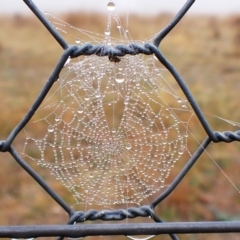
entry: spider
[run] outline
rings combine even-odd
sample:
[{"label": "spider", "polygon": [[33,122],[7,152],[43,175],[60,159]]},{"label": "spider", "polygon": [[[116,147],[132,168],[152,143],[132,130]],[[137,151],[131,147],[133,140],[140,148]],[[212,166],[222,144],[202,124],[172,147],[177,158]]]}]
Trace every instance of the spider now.
[{"label": "spider", "polygon": [[113,62],[118,63],[122,60],[117,56],[109,56],[108,55],[109,61]]}]

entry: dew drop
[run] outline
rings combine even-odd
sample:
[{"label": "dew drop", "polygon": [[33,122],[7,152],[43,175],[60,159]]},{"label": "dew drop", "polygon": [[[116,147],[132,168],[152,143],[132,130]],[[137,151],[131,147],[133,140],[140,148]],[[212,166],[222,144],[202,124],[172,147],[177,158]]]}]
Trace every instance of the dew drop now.
[{"label": "dew drop", "polygon": [[82,237],[76,238],[70,238],[70,237],[67,239],[72,240],[78,240],[82,239]]},{"label": "dew drop", "polygon": [[22,239],[27,240],[34,240],[34,238],[11,238],[11,240],[18,240]]},{"label": "dew drop", "polygon": [[129,143],[126,144],[126,149],[129,150],[132,148],[131,144]]},{"label": "dew drop", "polygon": [[124,75],[120,73],[117,74],[115,79],[117,83],[123,83],[124,81]]},{"label": "dew drop", "polygon": [[115,4],[113,2],[109,2],[107,5],[107,10],[110,11],[114,11],[115,9]]},{"label": "dew drop", "polygon": [[107,28],[104,32],[105,35],[108,36],[110,35],[110,30],[108,29]]},{"label": "dew drop", "polygon": [[56,116],[55,119],[56,122],[59,122],[60,120],[59,116]]},{"label": "dew drop", "polygon": [[112,128],[112,133],[116,133],[116,129],[114,128]]},{"label": "dew drop", "polygon": [[159,61],[155,54],[153,54],[153,58],[158,61]]},{"label": "dew drop", "polygon": [[64,65],[65,67],[69,62],[70,64],[71,59],[70,56],[66,61]]},{"label": "dew drop", "polygon": [[48,132],[53,132],[54,130],[54,126],[52,125],[51,124],[48,128]]},{"label": "dew drop", "polygon": [[89,176],[91,178],[93,178],[94,174],[93,176],[93,173],[90,173]]},{"label": "dew drop", "polygon": [[178,103],[182,103],[182,99],[180,98],[178,98],[177,101]]},{"label": "dew drop", "polygon": [[184,148],[180,148],[178,152],[181,156],[184,152]]},{"label": "dew drop", "polygon": [[81,40],[80,42],[80,39],[76,38],[75,41],[76,44],[80,44]]}]

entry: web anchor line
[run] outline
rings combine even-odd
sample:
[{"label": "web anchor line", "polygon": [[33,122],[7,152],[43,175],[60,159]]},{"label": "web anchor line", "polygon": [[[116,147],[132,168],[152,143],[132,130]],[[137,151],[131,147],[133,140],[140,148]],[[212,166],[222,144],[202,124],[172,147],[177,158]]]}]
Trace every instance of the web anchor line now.
[{"label": "web anchor line", "polygon": [[[63,54],[41,92],[27,113],[16,127],[12,131],[5,141],[0,141],[0,152],[9,152],[16,161],[69,215],[68,225],[90,221],[100,220],[104,221],[123,220],[127,218],[148,217],[152,218],[158,225],[154,225],[151,230],[141,231],[141,227],[137,230],[135,225],[132,229],[130,225],[119,224],[111,229],[111,225],[102,232],[99,226],[88,230],[92,226],[81,225],[81,230],[87,232],[81,236],[89,235],[104,234],[109,235],[118,232],[119,234],[155,234],[168,233],[173,240],[178,239],[174,232],[183,233],[196,232],[207,233],[212,231],[207,227],[209,223],[202,223],[200,227],[190,223],[186,224],[176,224],[176,227],[164,223],[155,213],[155,207],[161,203],[164,199],[170,195],[190,170],[211,142],[217,143],[222,142],[229,143],[235,141],[240,141],[240,131],[233,132],[229,131],[221,132],[213,131],[204,116],[198,105],[181,76],[173,66],[163,55],[159,49],[161,42],[183,17],[195,1],[193,0],[188,0],[179,12],[173,19],[155,38],[152,43],[147,43],[143,45],[135,43],[128,45],[117,45],[113,47],[109,47],[101,44],[99,45],[85,44],[81,46],[69,46],[68,44],[51,24],[44,15],[31,0],[23,0],[56,40],[64,50]],[[122,57],[126,55],[137,55],[139,54],[150,55],[154,54],[157,58],[169,71],[173,76],[185,95],[192,108],[206,132],[207,137],[198,148],[178,174],[170,185],[151,203],[147,206],[143,206],[136,208],[121,209],[112,211],[108,210],[90,210],[85,212],[75,211],[44,181],[34,169],[27,164],[13,147],[12,144],[14,140],[32,118],[36,111],[42,103],[52,86],[59,78],[59,76],[68,58],[75,58],[81,56],[85,56],[96,55],[100,57],[108,56],[110,60],[113,57]],[[80,237],[74,228],[70,228],[66,225],[65,233],[59,227],[48,229],[47,236],[62,236],[61,239],[65,236]],[[223,226],[214,222],[212,226],[215,232],[229,232],[231,231],[240,232],[240,222],[234,222],[234,224],[229,223]],[[24,238],[28,237],[45,236],[46,232],[43,228],[32,229],[32,236],[28,227],[25,232],[19,227],[18,236]],[[5,237],[12,236],[12,232],[6,231],[5,235],[1,230],[0,235]],[[154,226],[157,230],[154,233]]]}]

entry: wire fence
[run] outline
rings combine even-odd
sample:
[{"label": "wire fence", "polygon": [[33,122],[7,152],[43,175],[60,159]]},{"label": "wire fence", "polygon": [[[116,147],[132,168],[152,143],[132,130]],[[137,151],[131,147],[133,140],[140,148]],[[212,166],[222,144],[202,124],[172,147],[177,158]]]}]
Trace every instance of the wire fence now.
[{"label": "wire fence", "polygon": [[[183,222],[165,223],[155,212],[155,208],[166,198],[172,193],[209,145],[213,143],[240,141],[240,131],[233,132],[229,131],[221,132],[212,130],[209,124],[190,91],[181,76],[171,63],[165,58],[159,48],[162,41],[179,22],[187,12],[194,2],[194,0],[188,0],[179,12],[165,28],[157,34],[153,42],[142,45],[136,43],[128,46],[124,45],[118,45],[114,47],[109,47],[105,45],[99,45],[85,44],[81,46],[70,46],[61,36],[44,15],[31,0],[23,0],[64,50],[62,55],[48,80],[30,109],[20,122],[12,131],[6,139],[0,142],[0,151],[9,153],[18,163],[54,200],[58,204],[65,210],[69,217],[69,220],[66,225],[26,226],[4,226],[0,227],[0,237],[22,238],[50,237],[55,236],[62,240],[65,237],[76,238],[88,236],[109,235],[152,235],[169,234],[171,239],[178,239],[177,234],[202,233],[221,233],[240,232],[240,221],[210,222]],[[157,197],[148,205],[137,208],[133,207],[127,209],[113,210],[90,210],[85,212],[79,211],[74,211],[44,180],[20,155],[12,145],[14,140],[30,120],[43,101],[55,82],[59,79],[59,76],[68,58],[75,58],[88,55],[107,56],[111,59],[122,56],[142,54],[149,55],[155,55],[158,60],[167,68],[174,78],[184,94],[204,129],[207,137],[201,144],[169,186]],[[156,223],[138,224],[79,224],[75,224],[87,221],[103,220],[101,221],[116,221],[128,218],[137,218],[140,217],[151,217]]]}]

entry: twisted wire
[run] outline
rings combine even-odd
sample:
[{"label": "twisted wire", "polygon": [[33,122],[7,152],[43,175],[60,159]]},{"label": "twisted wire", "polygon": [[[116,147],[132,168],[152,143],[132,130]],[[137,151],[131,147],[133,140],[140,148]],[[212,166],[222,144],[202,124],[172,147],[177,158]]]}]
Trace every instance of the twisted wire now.
[{"label": "twisted wire", "polygon": [[229,131],[220,132],[218,131],[214,132],[215,135],[217,140],[213,142],[223,142],[230,143],[234,141],[240,141],[240,130],[239,130],[235,132]]},{"label": "twisted wire", "polygon": [[127,218],[145,217],[149,217],[153,218],[155,215],[154,210],[149,206],[143,206],[138,208],[132,207],[127,209],[113,210],[115,211],[105,210],[99,211],[95,210],[91,210],[84,212],[79,211],[74,214],[71,218],[71,222],[83,222],[89,220],[93,221],[96,220],[102,220],[106,221],[115,220],[123,220]]},{"label": "twisted wire", "polygon": [[[85,44],[81,45],[83,46],[75,46],[76,48],[71,55],[71,59],[77,57],[81,55],[91,55],[95,54],[98,56],[119,56],[119,57],[123,56],[127,54],[132,55],[136,55],[141,53],[146,55],[150,55],[153,54],[148,44],[142,45],[135,43],[134,43],[127,45],[129,46],[120,44],[113,47],[110,47],[105,45],[99,44],[101,45],[93,45],[89,43]],[[152,46],[154,46],[153,43]]]}]

